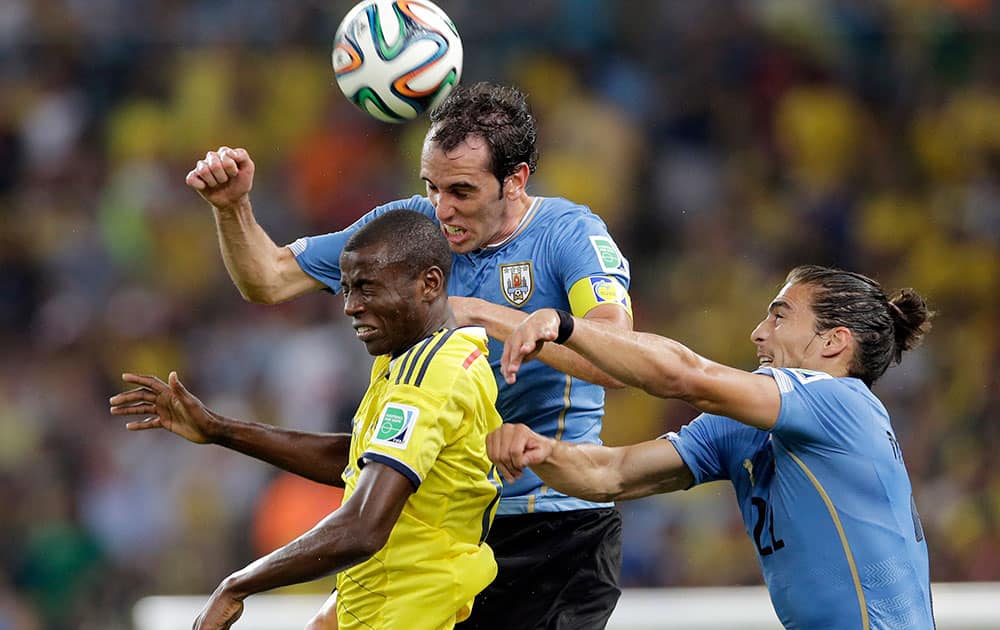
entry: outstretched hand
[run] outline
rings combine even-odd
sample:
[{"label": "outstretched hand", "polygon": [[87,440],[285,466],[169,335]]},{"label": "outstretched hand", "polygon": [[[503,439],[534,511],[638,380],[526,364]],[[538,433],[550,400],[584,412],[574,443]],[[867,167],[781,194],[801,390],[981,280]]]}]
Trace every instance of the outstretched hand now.
[{"label": "outstretched hand", "polygon": [[154,376],[125,373],[121,376],[123,381],[139,385],[139,387],[113,396],[109,401],[111,414],[129,416],[144,415],[146,419],[127,422],[126,429],[133,431],[161,428],[176,434],[192,442],[201,444],[213,442],[212,436],[218,422],[213,413],[197,398],[190,393],[179,380],[176,372],[171,372],[168,377],[169,384]]},{"label": "outstretched hand", "polygon": [[230,594],[220,585],[203,608],[192,626],[194,630],[227,630],[240,618],[244,609],[243,601]]},{"label": "outstretched hand", "polygon": [[252,188],[255,166],[246,149],[222,146],[218,150],[207,152],[205,158],[198,161],[194,168],[186,175],[185,183],[217,209],[223,210],[237,206],[247,197]]},{"label": "outstretched hand", "polygon": [[501,372],[508,384],[516,383],[516,376],[521,364],[534,358],[540,353],[545,341],[553,341],[557,338],[559,325],[559,317],[554,309],[546,308],[533,313],[519,324],[511,333],[506,340],[501,360]]},{"label": "outstretched hand", "polygon": [[552,452],[554,441],[538,434],[524,424],[504,424],[487,436],[487,453],[507,482],[512,482],[521,477],[525,468],[545,462]]}]

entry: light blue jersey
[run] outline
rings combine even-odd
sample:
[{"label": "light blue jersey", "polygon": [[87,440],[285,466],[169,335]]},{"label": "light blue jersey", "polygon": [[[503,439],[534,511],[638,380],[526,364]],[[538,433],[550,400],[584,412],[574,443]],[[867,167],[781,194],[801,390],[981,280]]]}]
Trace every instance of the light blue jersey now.
[{"label": "light blue jersey", "polygon": [[781,411],[772,431],[758,430],[724,417],[704,413],[678,432],[667,434],[694,476],[695,484],[728,478],[733,483],[747,531],[754,543],[774,607],[784,627],[799,629],[897,629],[920,630],[933,628],[927,549],[899,445],[884,407],[861,380],[798,369],[761,368],[758,372],[774,377],[781,394]]},{"label": "light blue jersey", "polygon": [[[579,317],[601,303],[615,303],[632,312],[627,291],[630,279],[628,263],[619,251],[602,220],[585,207],[560,198],[537,197],[514,233],[504,242],[470,254],[454,254],[449,289],[449,295],[478,298],[529,313],[547,307],[573,311]],[[524,423],[539,433],[562,440],[599,444],[604,404],[604,388],[572,377],[535,360],[522,365],[516,384],[508,385],[499,373],[503,344],[491,338],[489,344],[489,359],[498,383],[497,408],[505,422]],[[435,219],[433,206],[425,197],[416,196],[380,206],[341,232],[301,239],[289,245],[302,269],[335,292],[340,290],[339,255],[351,232],[388,209],[413,209]],[[539,511],[550,512],[609,506],[564,495],[550,488],[529,470],[515,483],[505,485],[498,516]]]}]

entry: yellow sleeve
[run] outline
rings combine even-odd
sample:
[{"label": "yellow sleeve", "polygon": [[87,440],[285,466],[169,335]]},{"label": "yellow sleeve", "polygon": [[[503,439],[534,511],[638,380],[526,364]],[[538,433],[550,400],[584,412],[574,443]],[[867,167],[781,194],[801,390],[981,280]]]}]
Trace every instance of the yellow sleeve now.
[{"label": "yellow sleeve", "polygon": [[444,446],[450,441],[451,423],[442,415],[448,415],[446,401],[430,393],[427,389],[406,385],[400,385],[393,388],[392,393],[380,412],[374,426],[370,441],[361,456],[363,460],[374,461],[390,466],[408,478],[417,487],[422,483]]}]

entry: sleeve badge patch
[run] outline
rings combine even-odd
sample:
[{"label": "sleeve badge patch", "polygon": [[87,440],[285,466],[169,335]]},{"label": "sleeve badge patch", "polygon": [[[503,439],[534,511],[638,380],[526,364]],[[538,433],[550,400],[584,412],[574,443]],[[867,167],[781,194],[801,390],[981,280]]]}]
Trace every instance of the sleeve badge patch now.
[{"label": "sleeve badge patch", "polygon": [[590,236],[590,240],[595,251],[602,269],[606,272],[613,272],[622,270],[624,267],[624,262],[619,250],[613,240],[606,236]]},{"label": "sleeve badge patch", "polygon": [[372,444],[379,444],[400,449],[406,448],[420,411],[416,407],[395,403],[387,403],[382,412],[376,427],[376,434],[372,440]]}]

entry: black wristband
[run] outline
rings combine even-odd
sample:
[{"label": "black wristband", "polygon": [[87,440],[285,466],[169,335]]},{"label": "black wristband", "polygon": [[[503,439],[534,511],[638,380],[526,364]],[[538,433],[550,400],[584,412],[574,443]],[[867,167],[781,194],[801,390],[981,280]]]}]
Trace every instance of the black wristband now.
[{"label": "black wristband", "polygon": [[566,311],[559,309],[555,309],[557,316],[558,314],[559,322],[557,336],[553,341],[557,344],[564,344],[572,334],[574,329],[574,320],[572,314]]}]

